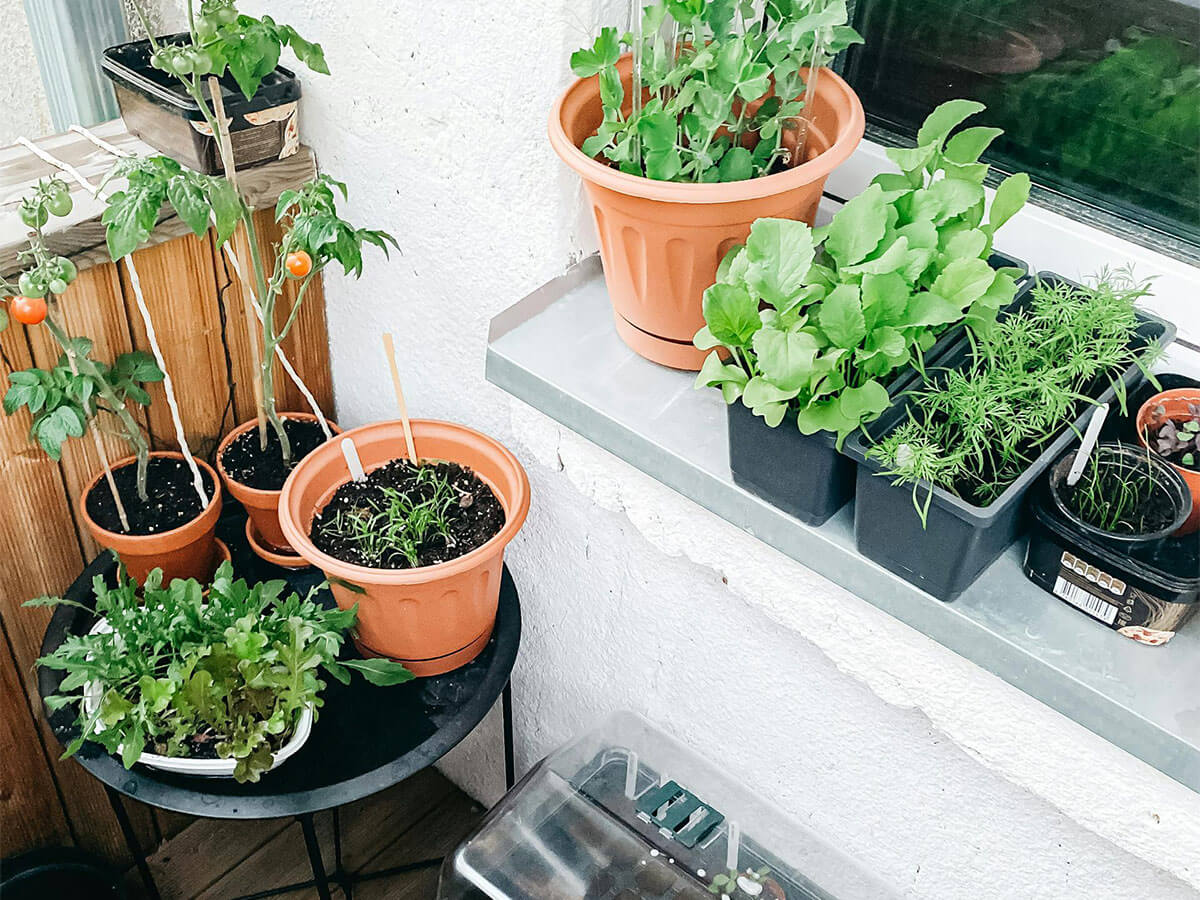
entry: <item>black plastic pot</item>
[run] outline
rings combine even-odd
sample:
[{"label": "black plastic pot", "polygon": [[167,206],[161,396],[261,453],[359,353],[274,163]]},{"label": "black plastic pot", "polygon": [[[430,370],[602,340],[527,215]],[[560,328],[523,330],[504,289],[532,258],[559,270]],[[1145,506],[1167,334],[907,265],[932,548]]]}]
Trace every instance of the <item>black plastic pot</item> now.
[{"label": "black plastic pot", "polygon": [[791,413],[774,429],[739,401],[728,407],[727,415],[731,473],[736,484],[809,525],[821,525],[850,500],[854,492],[855,462],[836,450],[836,435],[827,431],[805,436],[797,429],[795,412]]},{"label": "black plastic pot", "polygon": [[[103,53],[102,69],[113,82],[121,114],[128,130],[150,145],[187,166],[207,174],[223,173],[215,137],[211,134],[200,108],[173,77],[151,66],[149,41],[138,41],[109,48]],[[221,81],[221,94],[230,128],[234,162],[240,169],[294,154],[299,147],[297,104],[302,92],[294,72],[279,66],[264,81],[253,98],[248,102],[228,73]],[[160,43],[186,44],[188,36],[182,33],[159,38]],[[209,96],[208,79],[204,79],[205,97]]]},{"label": "black plastic pot", "polygon": [[[1046,475],[1030,500],[1032,527],[1023,566],[1024,574],[1041,588],[1128,638],[1151,645],[1165,644],[1200,608],[1200,543],[1194,535],[1181,538],[1160,535],[1116,539],[1085,525],[1055,502],[1053,485],[1067,474],[1075,453],[1068,453]],[[1174,489],[1186,491],[1186,484],[1170,466],[1161,467],[1179,482]]]},{"label": "black plastic pot", "polygon": [[[809,525],[822,525],[854,496],[856,463],[836,449],[836,435],[826,432],[805,436],[797,429],[795,412],[788,414],[776,428],[769,427],[739,401],[728,407],[727,416],[731,473],[736,484]],[[959,325],[942,335],[924,356],[927,370],[946,354],[947,348],[963,338],[963,326]],[[888,394],[895,399],[921,380],[921,374],[911,366],[904,368],[888,386]],[[1022,270],[1019,286],[1027,279],[1028,267],[1024,262],[996,252],[988,260],[994,269],[1009,267]]]},{"label": "black plastic pot", "polygon": [[[1023,497],[1039,476],[1077,438],[1093,408],[1088,404],[1043,452],[992,504],[981,508],[939,487],[933,487],[925,528],[913,503],[913,485],[894,486],[889,478],[880,474],[883,466],[865,456],[873,441],[860,432],[850,436],[844,448],[857,461],[855,535],[859,552],[944,602],[958,597],[1023,531]],[[1137,339],[1142,345],[1170,343],[1176,331],[1172,324],[1139,310]],[[886,411],[869,429],[878,440],[906,421],[913,399],[906,397]],[[964,339],[947,353],[939,365],[942,370],[961,368],[970,358],[970,344]],[[1141,382],[1145,375],[1133,364],[1121,376],[1127,391]],[[1093,398],[1105,404],[1115,398],[1116,390],[1110,385]],[[1077,285],[1052,273],[1040,273],[1043,282]],[[1029,299],[1029,283],[1009,309],[1021,309]],[[923,503],[931,486],[922,481],[917,486],[917,497]],[[933,375],[934,384],[942,375]]]},{"label": "black plastic pot", "polygon": [[0,894],[6,900],[50,900],[54,898],[87,898],[91,900],[124,900],[127,896],[118,873],[114,872],[103,860],[76,848],[45,848],[4,860],[0,877]]}]

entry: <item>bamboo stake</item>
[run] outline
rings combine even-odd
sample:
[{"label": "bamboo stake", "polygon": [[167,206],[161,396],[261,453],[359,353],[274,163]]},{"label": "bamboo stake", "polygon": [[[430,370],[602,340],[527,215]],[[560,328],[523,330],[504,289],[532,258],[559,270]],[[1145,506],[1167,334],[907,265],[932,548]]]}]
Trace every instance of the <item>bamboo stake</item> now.
[{"label": "bamboo stake", "polygon": [[394,344],[391,333],[384,333],[382,336],[386,355],[388,360],[396,398],[406,442],[409,459],[416,466],[418,462],[413,435],[399,373]]},{"label": "bamboo stake", "polygon": [[[255,373],[253,384],[257,422],[261,446],[265,446],[267,424],[261,376],[262,357],[259,330],[252,297],[253,293],[244,267],[236,267],[243,285],[243,312],[249,339],[252,366]],[[236,169],[219,80],[214,76],[209,76],[209,87],[217,128],[216,138],[220,143],[226,178],[240,195]],[[246,226],[243,222],[235,231],[233,238],[238,244],[236,252],[241,259],[249,258],[249,237]],[[262,302],[266,303],[267,298],[261,298]]]}]

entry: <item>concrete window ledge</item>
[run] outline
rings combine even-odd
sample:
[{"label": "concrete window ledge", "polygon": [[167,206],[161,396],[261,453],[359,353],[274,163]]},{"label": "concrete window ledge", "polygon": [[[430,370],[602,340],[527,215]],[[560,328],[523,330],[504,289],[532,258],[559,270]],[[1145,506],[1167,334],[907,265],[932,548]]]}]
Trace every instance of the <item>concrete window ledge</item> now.
[{"label": "concrete window ledge", "polygon": [[1100,626],[1028,582],[1019,568],[1024,545],[1019,541],[952,604],[940,602],[858,554],[853,541],[853,504],[819,528],[808,527],[733,484],[729,469],[724,406],[716,392],[694,392],[692,375],[663,368],[634,355],[616,336],[598,257],[592,256],[496,317],[491,324],[486,370],[488,380],[655,479],[1193,790],[1200,793],[1200,724],[1195,691],[1200,681],[1200,628],[1186,628],[1165,648],[1143,647]]}]

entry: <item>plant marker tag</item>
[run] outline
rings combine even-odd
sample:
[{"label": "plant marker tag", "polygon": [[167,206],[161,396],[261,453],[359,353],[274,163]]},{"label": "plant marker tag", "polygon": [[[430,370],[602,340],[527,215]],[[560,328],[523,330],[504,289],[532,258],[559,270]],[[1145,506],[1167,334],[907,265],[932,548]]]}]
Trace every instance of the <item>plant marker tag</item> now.
[{"label": "plant marker tag", "polygon": [[628,751],[624,790],[626,797],[631,799],[635,797],[637,776],[639,764],[637,754],[633,751]]},{"label": "plant marker tag", "polygon": [[740,847],[740,827],[738,823],[734,821],[729,821],[727,827],[727,843],[726,866],[726,870],[738,870],[739,853]]},{"label": "plant marker tag", "polygon": [[395,394],[401,418],[409,458],[412,465],[417,465],[418,461],[409,417],[400,379],[394,344],[391,333],[384,333],[382,336],[386,354],[388,359]]},{"label": "plant marker tag", "polygon": [[1080,479],[1098,439],[1109,409],[1108,404],[1103,404],[1094,410],[1084,435],[1080,448],[1068,473],[1066,480],[1067,486],[1074,486]]},{"label": "plant marker tag", "polygon": [[354,481],[359,482],[365,481],[366,477],[364,470],[357,452],[356,446],[351,438],[348,437],[341,440],[340,445],[348,467]]}]

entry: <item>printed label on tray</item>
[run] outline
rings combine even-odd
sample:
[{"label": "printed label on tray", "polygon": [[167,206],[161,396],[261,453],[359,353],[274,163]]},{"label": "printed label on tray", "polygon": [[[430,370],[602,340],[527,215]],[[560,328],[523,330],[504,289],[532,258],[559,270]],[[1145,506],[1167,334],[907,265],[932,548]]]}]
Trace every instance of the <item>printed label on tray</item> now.
[{"label": "printed label on tray", "polygon": [[1174,636],[1175,630],[1191,611],[1191,604],[1169,602],[1131,586],[1125,581],[1102,570],[1091,561],[1063,551],[1053,590],[1055,595],[1125,636],[1142,643],[1153,645],[1163,645]]}]

